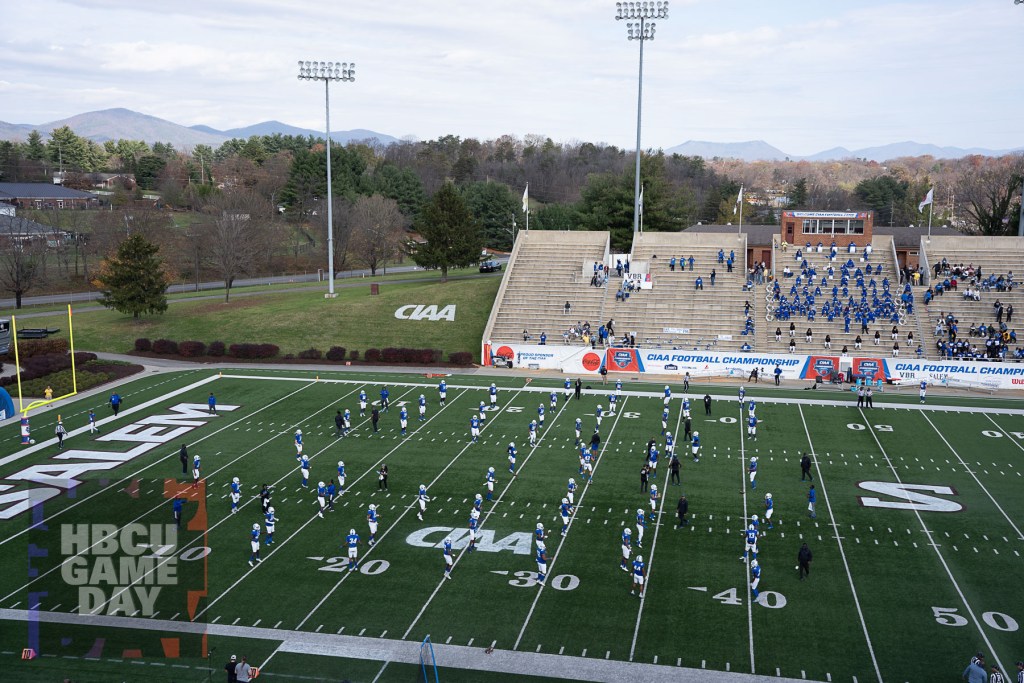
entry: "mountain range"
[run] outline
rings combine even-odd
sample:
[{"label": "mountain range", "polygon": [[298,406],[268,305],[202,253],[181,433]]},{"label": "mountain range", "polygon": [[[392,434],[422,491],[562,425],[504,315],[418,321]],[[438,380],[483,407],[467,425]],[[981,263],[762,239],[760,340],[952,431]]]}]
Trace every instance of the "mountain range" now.
[{"label": "mountain range", "polygon": [[[41,124],[16,124],[0,121],[0,140],[25,140],[33,129],[45,136],[55,129],[67,125],[78,135],[100,143],[109,140],[124,139],[143,140],[151,144],[157,142],[170,143],[180,149],[189,148],[199,144],[206,144],[215,147],[232,138],[247,138],[254,135],[286,135],[324,137],[323,131],[295,127],[276,121],[266,121],[245,127],[221,130],[201,125],[187,127],[163,119],[122,108],[117,108],[79,114],[68,118]],[[396,137],[364,129],[340,131],[332,131],[332,141],[343,144],[356,140],[376,139],[384,145],[398,141]]]},{"label": "mountain range", "polygon": [[836,147],[810,155],[791,155],[761,140],[730,143],[691,140],[664,150],[669,154],[677,153],[686,156],[699,156],[705,158],[737,159],[745,161],[770,160],[798,160],[819,161],[853,159],[866,159],[878,162],[904,157],[930,156],[941,159],[956,159],[971,155],[978,155],[994,157],[1024,151],[1024,147],[996,150],[981,148],[961,148],[908,141],[852,150],[842,147]]}]

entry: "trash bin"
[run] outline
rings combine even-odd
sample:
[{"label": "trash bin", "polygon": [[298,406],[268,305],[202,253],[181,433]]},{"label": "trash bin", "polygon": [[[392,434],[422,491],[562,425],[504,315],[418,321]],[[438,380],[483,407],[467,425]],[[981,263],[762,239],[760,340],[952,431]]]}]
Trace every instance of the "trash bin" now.
[{"label": "trash bin", "polygon": [[370,286],[370,290],[371,295],[379,295],[379,291],[380,285],[377,283],[372,283]]}]

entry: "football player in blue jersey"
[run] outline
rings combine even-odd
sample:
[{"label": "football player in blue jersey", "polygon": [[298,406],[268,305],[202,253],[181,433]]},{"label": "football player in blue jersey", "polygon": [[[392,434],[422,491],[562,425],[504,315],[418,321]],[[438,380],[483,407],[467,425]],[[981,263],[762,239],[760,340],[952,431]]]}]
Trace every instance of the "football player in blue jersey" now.
[{"label": "football player in blue jersey", "polygon": [[571,379],[567,378],[564,381],[563,396],[565,401],[569,400],[573,392]]},{"label": "football player in blue jersey", "polygon": [[497,410],[497,399],[498,391],[494,383],[492,383],[489,388],[490,404],[491,410]]},{"label": "football player in blue jersey", "polygon": [[443,407],[446,403],[447,389],[446,381],[442,379],[438,386],[439,396],[439,405]]},{"label": "football player in blue jersey", "polygon": [[339,495],[344,495],[345,491],[345,481],[346,477],[345,472],[345,464],[343,460],[339,460],[337,468],[338,476],[338,483]]},{"label": "football player in blue jersey", "polygon": [[265,516],[266,539],[264,543],[268,546],[274,543],[273,539],[273,535],[275,531],[276,523],[277,519],[275,513],[275,508],[272,506],[267,509]]},{"label": "football player in blue jersey", "polygon": [[593,480],[593,464],[594,456],[591,449],[584,447],[582,459],[582,468],[581,475],[583,479],[592,482]]},{"label": "football player in blue jersey", "polygon": [[751,440],[756,441],[757,439],[757,426],[758,420],[755,414],[749,414],[748,420],[747,435]]},{"label": "football player in blue jersey", "polygon": [[754,416],[756,411],[756,402],[753,398],[748,401],[748,416]]},{"label": "football player in blue jersey", "polygon": [[622,383],[621,379],[617,379],[616,381],[615,388],[615,393],[616,397],[620,397],[622,392]]},{"label": "football player in blue jersey", "polygon": [[538,548],[536,554],[537,570],[538,576],[537,583],[545,586],[547,570],[547,559],[545,550]]},{"label": "football player in blue jersey", "polygon": [[919,391],[920,404],[924,404],[926,399],[927,385],[927,381],[921,381]]},{"label": "football player in blue jersey", "polygon": [[759,596],[758,588],[761,576],[761,567],[756,559],[750,563],[751,581],[751,585],[752,596],[756,601]]},{"label": "football player in blue jersey", "polygon": [[422,522],[424,518],[423,516],[426,511],[427,503],[430,501],[425,484],[420,484],[417,496],[417,501],[419,506],[419,510],[416,517]]},{"label": "football player in blue jersey", "polygon": [[376,505],[370,504],[368,508],[367,518],[370,535],[368,540],[368,544],[371,548],[375,544],[379,521],[379,516]]},{"label": "football player in blue jersey", "polygon": [[563,537],[567,535],[567,531],[571,514],[573,510],[573,506],[569,502],[567,498],[563,498],[560,507],[560,514],[562,522],[562,527],[561,534]]},{"label": "football player in blue jersey", "polygon": [[549,397],[549,406],[550,410],[554,411],[557,407],[557,394],[555,391],[551,391]]},{"label": "football player in blue jersey", "polygon": [[617,396],[614,392],[608,395],[609,406],[609,410],[608,415],[614,415],[615,413],[617,401]]},{"label": "football player in blue jersey", "polygon": [[250,542],[251,554],[248,562],[250,567],[254,567],[256,562],[260,562],[260,525],[254,522],[250,537]]},{"label": "football player in blue jersey", "polygon": [[319,481],[317,487],[317,500],[319,507],[318,515],[322,520],[324,517],[323,515],[326,508],[326,485],[323,481]]},{"label": "football player in blue jersey", "polygon": [[296,429],[294,436],[294,443],[297,451],[296,456],[297,461],[301,455],[303,451],[303,435],[301,429]]},{"label": "football player in blue jersey", "polygon": [[536,527],[534,536],[537,548],[540,550],[546,550],[546,542],[547,536],[543,523],[538,522]]},{"label": "football player in blue jersey", "polygon": [[569,478],[567,486],[567,494],[566,496],[569,501],[570,505],[576,504],[574,498],[577,485],[574,478]]},{"label": "football player in blue jersey", "polygon": [[661,419],[662,428],[661,431],[661,435],[664,436],[668,428],[668,425],[670,413],[668,406],[664,407]]},{"label": "football player in blue jersey", "polygon": [[538,407],[538,426],[542,429],[544,425],[545,415],[545,409],[542,403]]},{"label": "football player in blue jersey", "polygon": [[360,538],[353,527],[346,537],[344,546],[347,550],[348,563],[347,566],[348,571],[352,571],[358,568],[358,547],[360,542]]},{"label": "football player in blue jersey", "polygon": [[628,526],[623,529],[621,547],[622,557],[620,563],[620,568],[625,572],[629,572],[628,564],[631,559],[631,548],[632,534],[630,529]]},{"label": "football player in blue jersey", "polygon": [[674,438],[671,431],[667,431],[665,435],[665,443],[666,455],[668,459],[671,459],[674,454]]},{"label": "football player in blue jersey", "polygon": [[671,390],[669,385],[665,385],[664,390],[663,405],[668,408],[671,398]]},{"label": "football player in blue jersey", "polygon": [[753,560],[757,558],[758,551],[757,546],[758,532],[753,524],[749,524],[747,528],[743,532],[745,543],[745,548],[743,554],[738,558],[742,561],[747,559],[748,555],[752,555]]},{"label": "football player in blue jersey", "polygon": [[486,499],[489,501],[493,500],[494,485],[496,481],[495,476],[495,468],[490,466],[485,474],[485,485],[487,490]]},{"label": "football player in blue jersey", "polygon": [[532,420],[528,426],[528,432],[529,444],[531,447],[535,447],[537,443],[537,424],[536,420]]},{"label": "football player in blue jersey", "polygon": [[301,486],[308,488],[308,481],[310,473],[310,464],[307,456],[303,455],[300,460],[300,464]]},{"label": "football player in blue jersey", "polygon": [[367,400],[368,402],[367,395],[364,389],[361,389],[359,395],[359,399],[360,417],[366,417]]},{"label": "football player in blue jersey", "polygon": [[699,432],[693,432],[693,438],[691,444],[691,448],[693,460],[695,463],[699,461],[700,450],[701,446]]},{"label": "football player in blue jersey", "polygon": [[642,509],[638,508],[636,512],[636,524],[635,524],[637,531],[636,542],[638,548],[642,548],[642,543],[644,534],[646,527],[646,515]]},{"label": "football player in blue jersey", "polygon": [[471,433],[471,440],[473,444],[478,442],[480,427],[479,419],[475,414],[471,419],[470,423]]},{"label": "football player in blue jersey", "polygon": [[760,520],[757,514],[753,514],[750,519],[750,524],[753,525],[755,531],[759,537],[762,536],[760,524]]},{"label": "football player in blue jersey", "polygon": [[420,394],[418,401],[418,405],[419,415],[418,419],[422,422],[426,420],[425,414],[426,412],[426,400],[424,394]]},{"label": "football player in blue jersey", "polygon": [[507,450],[508,454],[509,470],[513,477],[517,476],[515,471],[516,465],[517,451],[514,442],[510,442]]},{"label": "football player in blue jersey", "polygon": [[748,467],[749,478],[751,489],[756,489],[756,478],[758,464],[758,460],[757,456],[751,456]]},{"label": "football player in blue jersey", "polygon": [[478,415],[481,425],[485,422],[486,418],[486,409],[484,401],[480,401],[478,409]]},{"label": "football player in blue jersey", "polygon": [[326,493],[328,508],[330,511],[334,511],[334,502],[336,494],[336,487],[334,479],[330,479],[328,483]]},{"label": "football player in blue jersey", "polygon": [[595,416],[596,420],[596,424],[595,431],[599,431],[604,414],[602,405],[598,404],[596,408]]},{"label": "football player in blue jersey", "polygon": [[407,425],[408,415],[406,407],[403,405],[400,410],[399,416],[400,418],[400,423],[401,435],[403,436],[407,435]]},{"label": "football player in blue jersey", "polygon": [[478,515],[471,515],[468,523],[469,533],[469,541],[468,552],[475,552],[476,548],[477,532],[479,525]]},{"label": "football player in blue jersey", "polygon": [[240,499],[241,487],[239,477],[233,477],[230,487],[231,511],[232,514],[237,513],[238,509],[238,504]]},{"label": "football player in blue jersey", "polygon": [[650,515],[650,519],[653,524],[656,520],[657,502],[660,496],[657,485],[652,483],[649,493],[649,499],[651,510]]},{"label": "football player in blue jersey", "polygon": [[348,434],[351,430],[351,412],[347,407],[343,412],[343,436]]},{"label": "football player in blue jersey", "polygon": [[451,580],[451,572],[454,562],[452,552],[452,543],[450,537],[444,538],[443,553],[445,562],[444,575],[445,579]]},{"label": "football player in blue jersey", "polygon": [[388,387],[385,385],[380,392],[380,398],[381,406],[384,412],[389,412],[390,402],[389,398],[390,394]]},{"label": "football player in blue jersey", "polygon": [[745,395],[745,388],[742,384],[738,391],[738,395],[739,403],[742,405]]},{"label": "football player in blue jersey", "polygon": [[200,480],[201,472],[201,465],[200,456],[196,453],[193,458],[193,465],[192,469],[193,479],[193,484],[192,488],[198,488],[198,484]]},{"label": "football player in blue jersey", "polygon": [[650,478],[655,479],[657,478],[657,468],[659,457],[659,451],[655,448],[651,448],[648,454],[648,465]]},{"label": "football player in blue jersey", "polygon": [[683,418],[687,418],[691,417],[690,412],[690,402],[688,397],[684,397],[683,404]]},{"label": "football player in blue jersey", "polygon": [[581,418],[577,417],[575,421],[575,445],[579,446],[581,442],[581,438],[582,422]]},{"label": "football player in blue jersey", "polygon": [[772,517],[774,512],[774,501],[771,493],[769,491],[765,496],[765,519],[767,523],[767,527],[770,531],[773,527]]},{"label": "football player in blue jersey", "polygon": [[482,508],[483,496],[478,493],[475,497],[473,501],[473,510],[479,513]]},{"label": "football player in blue jersey", "polygon": [[635,595],[638,585],[639,587],[639,597],[644,598],[645,566],[642,555],[637,555],[636,559],[633,562],[633,583],[631,591],[631,595]]}]

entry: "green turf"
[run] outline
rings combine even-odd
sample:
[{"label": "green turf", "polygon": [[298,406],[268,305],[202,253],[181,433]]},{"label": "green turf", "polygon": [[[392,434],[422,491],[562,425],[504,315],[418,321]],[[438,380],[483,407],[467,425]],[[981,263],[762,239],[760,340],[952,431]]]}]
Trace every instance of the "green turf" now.
[{"label": "green turf", "polygon": [[[522,377],[500,376],[500,410],[489,413],[479,444],[469,444],[467,425],[490,377],[450,377],[448,406],[437,406],[436,380],[416,375],[288,372],[265,373],[275,381],[231,377],[231,373],[104,427],[105,433],[184,401],[203,403],[214,390],[220,402],[240,408],[199,420],[202,426],[123,465],[111,475],[88,475],[74,497],[47,502],[48,528],[25,532],[27,518],[0,523],[0,608],[25,609],[31,591],[45,590],[40,609],[66,611],[78,598],[57,569],[61,523],[168,522],[164,478],[181,479],[178,443],[204,455],[206,527],[195,528],[198,498],[189,499],[185,518],[194,522],[179,540],[179,551],[211,548],[204,568],[202,561],[179,561],[179,585],[158,597],[156,621],[182,616],[187,588],[207,592],[199,604],[199,621],[367,638],[367,644],[429,636],[442,654],[446,644],[835,681],[936,680],[958,673],[978,648],[1008,665],[1022,656],[1019,622],[1024,619],[1024,595],[1011,587],[1020,571],[1024,499],[1018,494],[1024,465],[1024,415],[1015,402],[956,400],[957,412],[930,409],[955,402],[933,389],[926,411],[917,409],[916,393],[905,391],[864,412],[850,405],[846,394],[750,388],[760,398],[757,441],[745,437],[745,417],[732,388],[711,388],[715,400],[711,417],[699,399],[706,387],[693,385],[693,421],[705,450],[699,463],[693,463],[683,442],[681,487],[667,485],[668,461],[659,463],[660,524],[649,523],[641,552],[648,563],[649,582],[644,600],[631,595],[629,577],[619,569],[619,535],[648,504],[637,479],[647,438],[662,441],[660,387],[628,382],[616,414],[605,418],[595,482],[587,487],[578,474],[572,422],[584,419],[584,436],[589,438],[598,402],[608,409],[608,388],[566,403],[557,378],[529,382],[528,388],[557,387],[558,406],[548,413],[539,448],[526,445],[526,426],[548,393],[525,390]],[[442,551],[412,544],[425,527],[439,527],[427,540],[459,539],[488,466],[496,467],[496,500],[484,504],[483,530],[508,549],[458,553],[452,581],[444,581]],[[369,681],[380,671],[380,661],[275,653],[266,673]],[[955,513],[870,507],[866,499],[900,500],[863,488],[864,481],[950,487],[952,493],[923,492],[962,506]],[[331,478],[339,459],[346,460],[348,492],[317,518],[314,492],[299,485],[292,434],[300,426],[316,480]],[[776,502],[775,527],[760,540],[761,602],[750,603],[741,532],[750,515],[764,513],[763,493],[771,491]],[[263,482],[272,483],[279,520],[273,546],[261,546],[263,562],[250,570],[247,537],[253,523],[262,521],[254,495]],[[145,378],[127,386],[128,407],[216,373],[213,370]],[[542,521],[548,530],[549,585],[533,586],[531,545],[526,554],[515,553],[516,534],[528,534]],[[363,380],[373,401],[382,382],[390,382],[394,407],[383,417],[381,434],[358,416],[356,396]],[[556,511],[569,477],[576,477],[578,510],[565,538]],[[808,483],[800,480],[801,453],[813,453],[818,518],[810,519],[805,508]],[[350,527],[362,536],[361,571],[347,572],[341,543]],[[809,542],[815,556],[809,581],[799,581],[794,567],[800,542]],[[69,445],[125,452],[135,444],[72,436]],[[332,419],[337,408],[352,408],[355,432],[336,439]],[[376,547],[367,547],[366,506],[379,505],[381,524]],[[31,564],[44,575],[32,582],[24,573],[29,542],[52,551]],[[690,500],[691,526],[675,530],[674,505],[684,491]],[[381,680],[417,680],[418,667],[389,663]],[[243,505],[238,515],[229,513],[228,484],[237,475],[244,487]],[[416,519],[415,490],[423,482],[433,497],[423,523]],[[55,454],[52,449],[0,466],[0,477]],[[509,481],[505,450],[510,440],[519,446],[518,477]],[[402,437],[396,424],[399,401],[409,401],[409,436]],[[678,387],[671,405],[670,431],[681,433],[681,401]],[[446,668],[441,680],[480,680],[483,673]],[[754,490],[748,486],[744,467],[756,454],[760,467]],[[376,471],[382,461],[390,466],[390,491],[379,490]],[[95,397],[66,409],[73,428]],[[429,404],[426,423],[417,421],[415,398],[423,392]],[[272,640],[246,645],[261,658],[274,651]],[[16,630],[5,624],[5,642],[20,650]],[[0,433],[12,445],[17,426],[5,427]]]},{"label": "green turf", "polygon": [[[313,347],[325,352],[335,345],[362,352],[371,347],[380,348],[391,346],[440,349],[445,352],[479,352],[479,343],[501,278],[494,277],[450,281],[446,283],[382,285],[380,296],[370,296],[369,280],[365,287],[338,289],[337,299],[324,299],[322,291],[280,293],[238,298],[227,304],[216,300],[185,302],[171,306],[164,315],[145,317],[137,321],[114,311],[86,311],[75,315],[75,349],[123,353],[132,350],[136,338],[211,341],[219,340],[227,343],[273,341],[286,353],[295,353]],[[403,320],[395,318],[395,310],[406,304],[456,305],[456,321]],[[66,336],[66,314],[32,318],[32,327],[59,327]]]}]

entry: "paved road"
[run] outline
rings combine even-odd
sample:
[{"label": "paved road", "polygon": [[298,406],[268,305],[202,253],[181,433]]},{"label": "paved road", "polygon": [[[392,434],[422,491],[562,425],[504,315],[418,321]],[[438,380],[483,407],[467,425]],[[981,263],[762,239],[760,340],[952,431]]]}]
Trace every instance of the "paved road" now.
[{"label": "paved road", "polygon": [[[94,301],[100,297],[100,292],[75,292],[69,293],[23,297],[23,306],[53,305]],[[237,279],[231,289],[276,284],[315,282],[319,280],[318,273],[308,273],[295,275],[273,276],[259,278]],[[369,269],[357,270],[339,271],[336,278],[336,288],[343,286],[344,281],[349,279],[371,277]],[[428,272],[417,265],[388,267],[387,273],[393,274],[413,272]],[[172,284],[167,289],[168,293],[196,292],[196,284],[191,284]],[[223,289],[225,285],[224,281],[199,282],[199,291],[219,289]],[[15,298],[0,299],[0,310],[15,309]],[[177,301],[195,300],[199,298],[217,298],[215,297],[197,297],[188,299],[181,299]],[[505,265],[508,259],[504,258],[496,260]],[[19,317],[29,317],[33,314],[25,314]],[[384,272],[378,272],[377,277],[382,276]],[[237,292],[238,297],[245,292]],[[409,280],[415,282],[421,280]]]}]

